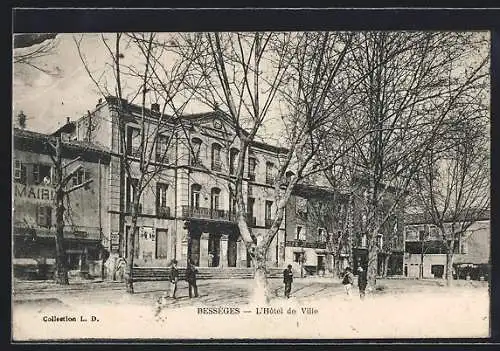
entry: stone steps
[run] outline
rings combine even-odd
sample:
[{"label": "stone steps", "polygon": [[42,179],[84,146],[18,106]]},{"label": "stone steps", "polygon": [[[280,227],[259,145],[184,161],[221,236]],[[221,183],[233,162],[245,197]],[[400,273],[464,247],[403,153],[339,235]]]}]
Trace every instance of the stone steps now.
[{"label": "stone steps", "polygon": [[[253,278],[253,268],[241,268],[237,267],[219,268],[214,268],[200,267],[198,270],[197,279],[203,280],[204,279],[249,279]],[[134,267],[134,281],[164,281],[168,280],[169,272],[169,267]],[[282,268],[270,268],[268,271],[268,278],[278,278],[282,276]],[[185,268],[181,267],[179,269],[179,279],[183,280],[185,276]]]}]

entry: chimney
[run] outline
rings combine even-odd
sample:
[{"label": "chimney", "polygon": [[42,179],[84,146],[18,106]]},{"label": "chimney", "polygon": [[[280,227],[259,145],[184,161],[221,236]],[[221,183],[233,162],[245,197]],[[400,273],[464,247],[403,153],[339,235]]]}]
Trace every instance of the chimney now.
[{"label": "chimney", "polygon": [[99,98],[98,100],[98,104],[97,102],[96,107],[98,107],[102,102],[102,98]]},{"label": "chimney", "polygon": [[65,117],[67,118],[67,122],[65,123],[69,124],[70,122],[70,117]]},{"label": "chimney", "polygon": [[158,103],[153,103],[151,106],[151,111],[156,112],[158,112],[159,114],[160,110],[160,107]]}]

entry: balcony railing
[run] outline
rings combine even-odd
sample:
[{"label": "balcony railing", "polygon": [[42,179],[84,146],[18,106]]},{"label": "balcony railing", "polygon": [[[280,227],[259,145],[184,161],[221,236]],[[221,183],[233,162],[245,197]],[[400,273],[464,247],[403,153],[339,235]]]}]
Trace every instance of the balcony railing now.
[{"label": "balcony railing", "polygon": [[156,162],[160,162],[166,164],[170,163],[169,162],[169,159],[167,155],[162,154],[158,153],[157,152],[155,156],[155,160]]},{"label": "balcony railing", "polygon": [[[133,209],[133,203],[127,203],[126,206],[126,212],[131,213],[132,213]],[[139,209],[138,213],[142,213],[142,204],[139,204]]]},{"label": "balcony railing", "polygon": [[198,167],[202,165],[201,159],[198,157],[192,157],[191,155],[190,161],[190,165],[193,166]]},{"label": "balcony railing", "polygon": [[202,207],[196,208],[192,208],[189,206],[182,206],[182,216],[187,218],[191,217],[196,218],[212,219],[217,220],[232,221],[236,219],[236,213],[224,210],[206,208]]},{"label": "balcony railing", "polygon": [[129,146],[127,152],[128,155],[134,157],[140,157],[141,153],[141,147],[139,146]]},{"label": "balcony railing", "polygon": [[289,247],[300,247],[307,248],[322,249],[326,249],[326,242],[321,242],[315,241],[317,242],[310,242],[310,241],[295,239],[297,240],[286,241],[285,245]]},{"label": "balcony railing", "polygon": [[213,161],[212,162],[212,170],[220,172],[222,169],[222,162],[219,160],[215,160]]},{"label": "balcony railing", "polygon": [[266,184],[271,185],[275,184],[274,183],[274,176],[267,174],[266,175]]},{"label": "balcony railing", "polygon": [[274,220],[269,218],[266,218],[265,221],[265,226],[266,228],[270,228],[271,227]]},{"label": "balcony railing", "polygon": [[156,208],[156,211],[157,217],[162,218],[166,218],[170,217],[170,207],[166,206],[160,206]]}]

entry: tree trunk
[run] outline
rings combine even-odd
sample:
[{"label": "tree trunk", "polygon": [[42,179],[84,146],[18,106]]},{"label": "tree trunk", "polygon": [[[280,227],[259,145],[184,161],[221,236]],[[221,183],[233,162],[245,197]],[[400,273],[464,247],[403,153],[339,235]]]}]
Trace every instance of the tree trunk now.
[{"label": "tree trunk", "polygon": [[390,255],[391,254],[387,253],[384,258],[383,275],[383,277],[387,277],[388,273],[388,268]]},{"label": "tree trunk", "polygon": [[68,274],[66,264],[66,255],[64,245],[64,216],[63,218],[64,210],[64,194],[63,190],[59,188],[56,192],[56,234],[55,238],[56,250],[56,274],[55,278],[57,284],[64,285],[69,285]]},{"label": "tree trunk", "polygon": [[424,243],[422,240],[421,245],[420,263],[419,270],[419,278],[422,279],[424,278]]},{"label": "tree trunk", "polygon": [[377,246],[373,243],[370,242],[372,241],[370,238],[369,243],[368,252],[367,275],[367,285],[368,289],[373,291],[375,290],[377,273],[378,255],[378,250]]},{"label": "tree trunk", "polygon": [[253,261],[255,270],[254,273],[254,287],[252,299],[251,303],[260,304],[264,304],[268,303],[270,299],[270,295],[267,282],[266,261],[266,250],[261,247],[256,247],[254,252]]},{"label": "tree trunk", "polygon": [[446,254],[446,282],[447,286],[452,286],[453,282],[453,246],[450,250],[449,248]]},{"label": "tree trunk", "polygon": [[66,254],[64,246],[64,199],[65,191],[64,193],[63,175],[61,141],[61,136],[59,135],[56,141],[55,169],[56,175],[56,230],[55,240],[56,250],[56,270],[55,279],[57,284],[64,285],[69,285],[68,274],[66,264]]},{"label": "tree trunk", "polygon": [[125,278],[126,288],[127,293],[134,294],[133,277],[133,272],[135,252],[135,237],[137,230],[137,218],[139,207],[139,201],[136,195],[132,208],[132,224],[128,235],[127,242],[127,262]]}]

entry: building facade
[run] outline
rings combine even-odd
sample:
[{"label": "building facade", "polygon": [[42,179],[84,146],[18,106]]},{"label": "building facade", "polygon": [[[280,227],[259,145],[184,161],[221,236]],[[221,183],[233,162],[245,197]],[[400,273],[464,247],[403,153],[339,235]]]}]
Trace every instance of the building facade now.
[{"label": "building facade", "polygon": [[[14,129],[13,143],[13,261],[16,275],[24,272],[23,266],[50,269],[55,263],[55,240],[54,173],[54,165],[50,155],[54,153],[46,140],[51,136],[18,129]],[[75,186],[89,179],[93,180],[90,184],[69,194],[65,203],[65,224],[64,233],[67,264],[70,270],[83,270],[94,276],[101,276],[101,244],[107,240],[105,236],[109,231],[109,218],[107,211],[108,178],[110,155],[107,151],[93,144],[72,140],[65,136],[62,143],[63,164],[80,157],[78,163],[83,166],[69,182],[68,187]]]},{"label": "building facade", "polygon": [[[67,140],[76,145],[93,145],[91,160],[83,160],[93,176],[96,161],[100,168],[100,200],[99,207],[94,198],[85,200],[86,206],[79,205],[74,208],[82,228],[95,226],[95,218],[100,218],[99,231],[88,229],[86,240],[100,240],[110,255],[109,266],[113,270],[120,258],[127,258],[127,245],[132,219],[133,188],[141,176],[139,150],[146,150],[149,161],[148,176],[141,197],[135,239],[134,262],[137,266],[166,267],[174,257],[184,267],[189,257],[197,266],[218,268],[235,267],[250,267],[251,263],[235,221],[235,204],[232,186],[240,148],[230,120],[220,111],[182,116],[182,121],[160,113],[158,105],[153,104],[150,109],[144,109],[145,123],[141,125],[142,107],[110,97],[100,102],[86,115],[60,128],[67,134]],[[331,273],[338,274],[348,266],[367,265],[367,236],[363,234],[362,195],[338,191],[314,181],[297,184],[286,207],[284,219],[267,252],[268,267],[281,267],[291,264],[304,275]],[[274,180],[280,160],[289,150],[253,140],[246,154],[243,184],[243,196],[246,210],[247,224],[256,243],[271,226],[276,208],[274,196]],[[380,275],[403,274],[403,232],[397,215],[390,219],[379,235],[379,252],[378,263]],[[26,152],[34,149],[29,145]],[[141,143],[148,143],[142,149]]]},{"label": "building facade", "polygon": [[[159,112],[159,106],[153,104],[146,112],[146,130],[151,131],[149,141],[154,140],[154,145],[150,145],[152,151],[154,175],[140,198],[141,210],[138,219],[138,233],[135,245],[135,263],[140,266],[165,266],[174,258],[178,260],[180,265],[185,265],[188,257],[201,267],[250,267],[250,262],[235,221],[235,209],[230,179],[234,175],[239,146],[229,120],[220,111],[183,116],[182,123],[176,123]],[[140,176],[137,153],[139,148],[141,108],[123,101],[124,109],[120,110],[118,100],[114,98],[109,98],[97,105],[94,111],[76,121],[76,127],[73,137],[79,140],[88,138],[112,151],[109,174],[110,251],[112,255],[126,257],[128,232],[131,226],[130,208],[132,201],[131,185]],[[286,153],[285,149],[254,141],[246,154],[243,188],[249,226],[256,241],[271,225],[275,208],[272,186],[280,155]],[[268,252],[268,261],[281,266],[284,255],[278,243],[284,242],[285,227],[283,223]],[[122,143],[126,149],[126,161],[120,158]],[[130,177],[124,171],[123,161],[130,165]],[[125,137],[121,138],[120,125],[126,126]],[[121,125],[120,118],[125,122]]]},{"label": "building facade", "polygon": [[[440,231],[435,226],[416,216],[412,216],[405,225],[405,263],[404,272],[406,277],[419,278],[422,269],[423,278],[445,278],[446,264],[446,246],[442,239]],[[488,278],[490,267],[490,227],[489,212],[485,212],[476,222],[472,223],[465,233],[460,236],[454,247],[453,267],[454,267],[454,279],[464,279],[468,277],[472,279]],[[451,231],[451,223],[445,223],[445,230]]]}]

